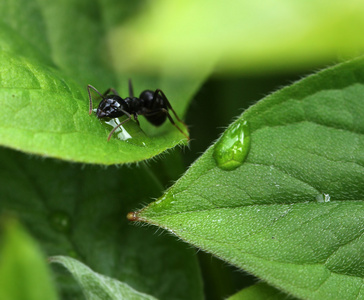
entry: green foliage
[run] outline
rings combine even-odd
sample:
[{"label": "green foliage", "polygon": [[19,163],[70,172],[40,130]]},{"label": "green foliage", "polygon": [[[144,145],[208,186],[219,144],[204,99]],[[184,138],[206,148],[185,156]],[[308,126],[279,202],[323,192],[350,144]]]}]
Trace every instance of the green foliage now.
[{"label": "green foliage", "polygon": [[353,299],[361,292],[364,267],[361,251],[363,244],[362,233],[364,221],[364,184],[363,180],[364,156],[364,108],[362,98],[364,91],[364,59],[359,59],[324,71],[303,80],[268,97],[246,111],[231,127],[246,119],[250,125],[251,149],[244,163],[235,170],[227,171],[218,167],[213,157],[214,147],[220,147],[220,142],[206,151],[196,163],[192,165],[184,176],[157,201],[136,214],[137,219],[168,229],[188,242],[248,271],[298,297],[318,299],[335,297]]},{"label": "green foliage", "polygon": [[[0,146],[0,218],[10,215],[19,219],[36,240],[44,253],[53,257],[52,271],[61,299],[119,299],[124,292],[132,293],[136,298],[167,299],[223,299],[285,299],[290,296],[306,299],[363,299],[364,262],[363,258],[364,190],[364,58],[358,58],[321,71],[264,98],[238,116],[215,143],[208,147],[218,136],[216,129],[227,125],[240,111],[287,81],[268,76],[275,70],[291,69],[297,72],[324,65],[339,53],[346,56],[361,52],[363,45],[363,4],[358,2],[292,1],[261,2],[241,1],[211,4],[205,0],[176,2],[164,0],[153,1],[18,0],[0,2]],[[132,120],[124,126],[132,138],[122,141],[116,134],[107,142],[111,127],[88,113],[87,83],[92,85],[102,92],[112,86],[124,97],[127,93],[127,79],[132,78],[136,94],[145,89],[162,88],[180,117],[186,115],[190,101],[214,69],[234,77],[213,79],[201,89],[187,116],[191,134],[190,152],[172,148],[186,143],[185,137],[168,122],[157,129],[140,117],[141,129]],[[56,299],[51,278],[34,243],[15,222],[7,222],[4,238],[0,239],[0,299]],[[213,261],[214,266],[209,269],[206,256],[200,262],[193,245],[254,276],[264,282],[245,288],[247,277]],[[165,228],[171,235],[162,234],[153,227],[132,226],[125,216],[131,211],[128,218]],[[191,167],[186,167],[200,151],[205,151]],[[165,152],[157,161],[142,162]],[[140,163],[126,166],[110,166],[133,162]],[[137,211],[153,198],[158,200]],[[99,100],[93,94],[95,107]],[[163,195],[163,190],[176,181]]]},{"label": "green foliage", "polygon": [[[138,161],[150,158],[184,141],[185,137],[169,123],[157,130],[146,122],[141,122],[146,134],[132,121],[125,126],[134,139],[121,141],[115,137],[108,143],[104,143],[112,127],[97,120],[95,116],[88,116],[88,97],[86,91],[87,84],[92,84],[102,92],[111,86],[118,88],[123,96],[126,92],[127,77],[118,75],[110,69],[103,57],[108,57],[107,51],[100,48],[100,28],[103,27],[102,20],[92,18],[93,11],[85,10],[83,18],[78,18],[80,27],[75,31],[71,21],[76,11],[67,6],[63,8],[61,1],[58,5],[45,3],[39,7],[32,7],[33,2],[19,0],[17,5],[24,7],[14,10],[17,6],[0,4],[0,15],[4,17],[1,27],[4,37],[0,42],[0,56],[1,72],[0,92],[2,115],[0,122],[1,145],[40,155],[74,161],[109,165]],[[162,77],[148,80],[145,76],[130,74],[134,81],[136,93],[155,87],[163,89],[176,111],[180,113],[185,110],[189,101],[208,71],[206,70],[193,80]],[[29,24],[36,23],[40,30],[28,32],[30,26],[19,22],[25,18]],[[78,55],[72,52],[73,45],[77,45]],[[99,57],[95,57],[96,51],[105,51]],[[47,30],[51,31],[50,37],[46,34]],[[76,1],[70,5],[77,6]]]},{"label": "green foliage", "polygon": [[[160,182],[144,164],[139,167],[121,169],[114,167],[103,169],[89,166],[82,168],[74,165],[48,160],[31,159],[19,153],[3,149],[0,153],[0,179],[7,184],[0,185],[0,210],[17,215],[32,231],[42,244],[44,251],[51,256],[59,255],[70,256],[84,263],[96,272],[126,283],[138,291],[152,295],[161,299],[180,299],[184,297],[191,299],[202,299],[201,282],[198,266],[194,252],[170,236],[155,235],[152,228],[140,228],[127,224],[126,213],[144,202],[150,201],[150,197],[158,197],[162,188]],[[79,297],[79,292],[69,274],[58,268],[56,274],[63,296],[73,299]],[[181,286],[175,284],[179,282],[184,282]],[[166,260],[165,255],[173,253],[169,256]]]},{"label": "green foliage", "polygon": [[100,124],[96,117],[88,115],[88,103],[86,90],[58,72],[23,58],[4,51],[0,57],[4,77],[0,91],[4,116],[0,123],[0,132],[3,145],[42,155],[55,157],[72,161],[109,164],[133,162],[149,158],[181,142],[185,138],[172,126],[165,127],[169,134],[162,130],[159,136],[150,137],[141,131],[133,121],[129,122],[126,127],[133,138],[126,140],[120,140],[114,136],[108,144],[107,141],[108,132],[113,128],[105,124]]},{"label": "green foliage", "polygon": [[50,258],[50,262],[61,264],[69,270],[81,286],[87,299],[102,299],[106,300],[119,299],[142,300],[156,300],[156,298],[140,293],[136,291],[126,284],[96,273],[83,264],[74,259],[69,257],[56,256]]}]

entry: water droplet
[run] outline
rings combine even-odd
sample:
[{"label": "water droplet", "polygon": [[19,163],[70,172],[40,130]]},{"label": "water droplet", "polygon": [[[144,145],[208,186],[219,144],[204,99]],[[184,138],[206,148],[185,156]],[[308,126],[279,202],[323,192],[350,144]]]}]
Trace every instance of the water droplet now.
[{"label": "water droplet", "polygon": [[53,228],[58,231],[64,233],[66,233],[70,231],[71,227],[71,220],[68,214],[64,213],[65,212],[57,211],[59,212],[54,212],[50,217],[50,221]]},{"label": "water droplet", "polygon": [[216,144],[214,148],[213,156],[215,160],[218,167],[224,170],[233,170],[240,166],[244,161],[250,149],[250,135],[247,120],[238,120],[229,127],[224,133]]},{"label": "water droplet", "polygon": [[330,202],[330,195],[328,194],[322,193],[324,194],[320,194],[316,196],[316,201],[322,203]]}]

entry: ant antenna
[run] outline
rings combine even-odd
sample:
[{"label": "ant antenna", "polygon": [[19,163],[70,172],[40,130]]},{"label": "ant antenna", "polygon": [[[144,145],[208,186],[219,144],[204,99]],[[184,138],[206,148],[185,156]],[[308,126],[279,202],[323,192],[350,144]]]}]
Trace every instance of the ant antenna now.
[{"label": "ant antenna", "polygon": [[134,94],[132,84],[131,79],[128,80],[129,92],[129,97],[132,98],[134,97]]},{"label": "ant antenna", "polygon": [[104,97],[96,88],[91,85],[88,85],[87,87],[89,98],[89,114],[90,116],[92,112],[93,102],[92,104],[92,99],[90,89],[92,89],[99,94],[102,99],[104,99]]}]

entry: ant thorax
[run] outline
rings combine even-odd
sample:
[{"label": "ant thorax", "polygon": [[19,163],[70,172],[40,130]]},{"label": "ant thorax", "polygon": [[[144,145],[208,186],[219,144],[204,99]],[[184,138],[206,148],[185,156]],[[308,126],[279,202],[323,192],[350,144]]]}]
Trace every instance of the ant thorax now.
[{"label": "ant thorax", "polygon": [[138,114],[140,114],[141,110],[144,105],[144,103],[143,99],[141,99],[134,97],[128,97],[124,99],[124,100],[128,107],[128,108],[124,110],[127,110],[129,112],[135,112]]}]

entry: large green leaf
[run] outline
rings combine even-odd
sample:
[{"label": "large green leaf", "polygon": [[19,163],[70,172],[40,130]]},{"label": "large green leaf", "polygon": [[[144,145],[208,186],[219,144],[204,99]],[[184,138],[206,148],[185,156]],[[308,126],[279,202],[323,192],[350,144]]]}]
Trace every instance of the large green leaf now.
[{"label": "large green leaf", "polygon": [[[229,171],[218,167],[212,153],[222,147],[212,146],[162,198],[138,212],[129,215],[130,219],[148,222],[167,229],[187,241],[263,279],[269,283],[293,295],[307,299],[333,298],[338,299],[364,299],[362,291],[364,273],[363,242],[364,217],[364,59],[360,58],[325,70],[271,95],[250,108],[227,129],[228,133],[246,119],[249,125],[251,144],[250,152],[241,166]],[[225,135],[219,143],[225,142]]]},{"label": "large green leaf", "polygon": [[1,231],[5,234],[1,235],[0,244],[0,299],[13,300],[49,300],[58,299],[55,288],[52,281],[47,263],[45,258],[34,241],[17,222],[11,219],[2,218],[2,225]]},{"label": "large green leaf", "polygon": [[[46,254],[50,256],[61,255],[75,258],[96,272],[126,283],[138,291],[152,295],[160,299],[202,299],[202,284],[197,261],[193,249],[189,249],[172,237],[155,233],[154,228],[138,228],[130,225],[125,217],[128,211],[140,206],[140,202],[149,203],[151,197],[156,197],[161,194],[162,187],[149,168],[143,164],[134,168],[124,168],[111,167],[104,169],[93,166],[82,167],[50,160],[30,158],[26,155],[5,149],[0,149],[0,215],[5,212],[18,217],[38,241]],[[79,299],[79,290],[71,275],[58,267],[55,274],[64,299]]]},{"label": "large green leaf", "polygon": [[0,122],[0,133],[2,145],[12,147],[23,151],[75,161],[105,164],[110,164],[132,162],[149,158],[179,143],[185,138],[179,131],[170,124],[154,136],[149,136],[143,133],[132,120],[125,126],[132,138],[125,140],[118,140],[116,133],[109,143],[106,138],[112,127],[97,120],[96,116],[88,116],[88,106],[87,93],[70,79],[56,71],[39,65],[19,56],[15,57],[7,52],[1,52],[0,57],[0,63],[3,69],[0,91],[0,98],[3,116]]},{"label": "large green leaf", "polygon": [[[191,0],[181,1],[158,0],[152,2],[150,9],[146,9],[142,15],[129,21],[130,25],[115,30],[109,37],[114,59],[122,70],[145,68],[152,71],[160,68],[159,62],[169,60],[172,64],[169,69],[171,74],[179,74],[183,72],[196,72],[212,62],[216,62],[220,72],[264,72],[271,70],[280,72],[285,69],[300,68],[332,60],[339,53],[345,55],[357,53],[363,50],[364,43],[361,37],[364,27],[364,2],[355,0],[326,2],[326,0],[310,1],[297,0],[257,1],[241,0],[217,1],[212,4],[207,0]],[[125,44],[134,46],[125,48]]]},{"label": "large green leaf", "polygon": [[[161,70],[158,76],[150,77],[133,73],[125,74],[116,72],[109,58],[107,45],[101,42],[116,23],[100,17],[107,14],[113,9],[113,20],[124,20],[123,16],[130,10],[128,1],[111,1],[102,4],[96,9],[93,4],[82,0],[66,1],[18,1],[0,3],[0,63],[1,69],[0,92],[0,105],[2,109],[2,117],[0,123],[0,139],[1,145],[32,153],[74,161],[104,164],[116,164],[139,161],[150,158],[178,144],[185,143],[186,139],[178,130],[167,121],[161,128],[155,128],[143,119],[141,123],[142,131],[132,120],[124,126],[132,138],[121,141],[116,133],[109,143],[106,138],[113,127],[97,120],[96,115],[88,116],[88,98],[86,90],[87,84],[91,84],[102,92],[111,87],[117,88],[123,97],[127,96],[127,79],[132,78],[137,96],[142,90],[161,88],[166,94],[174,108],[181,117],[193,95],[210,70],[206,69],[192,78],[170,78]],[[169,62],[161,62],[162,67]],[[131,12],[137,15],[138,9]],[[186,131],[183,125],[178,126]]]}]

